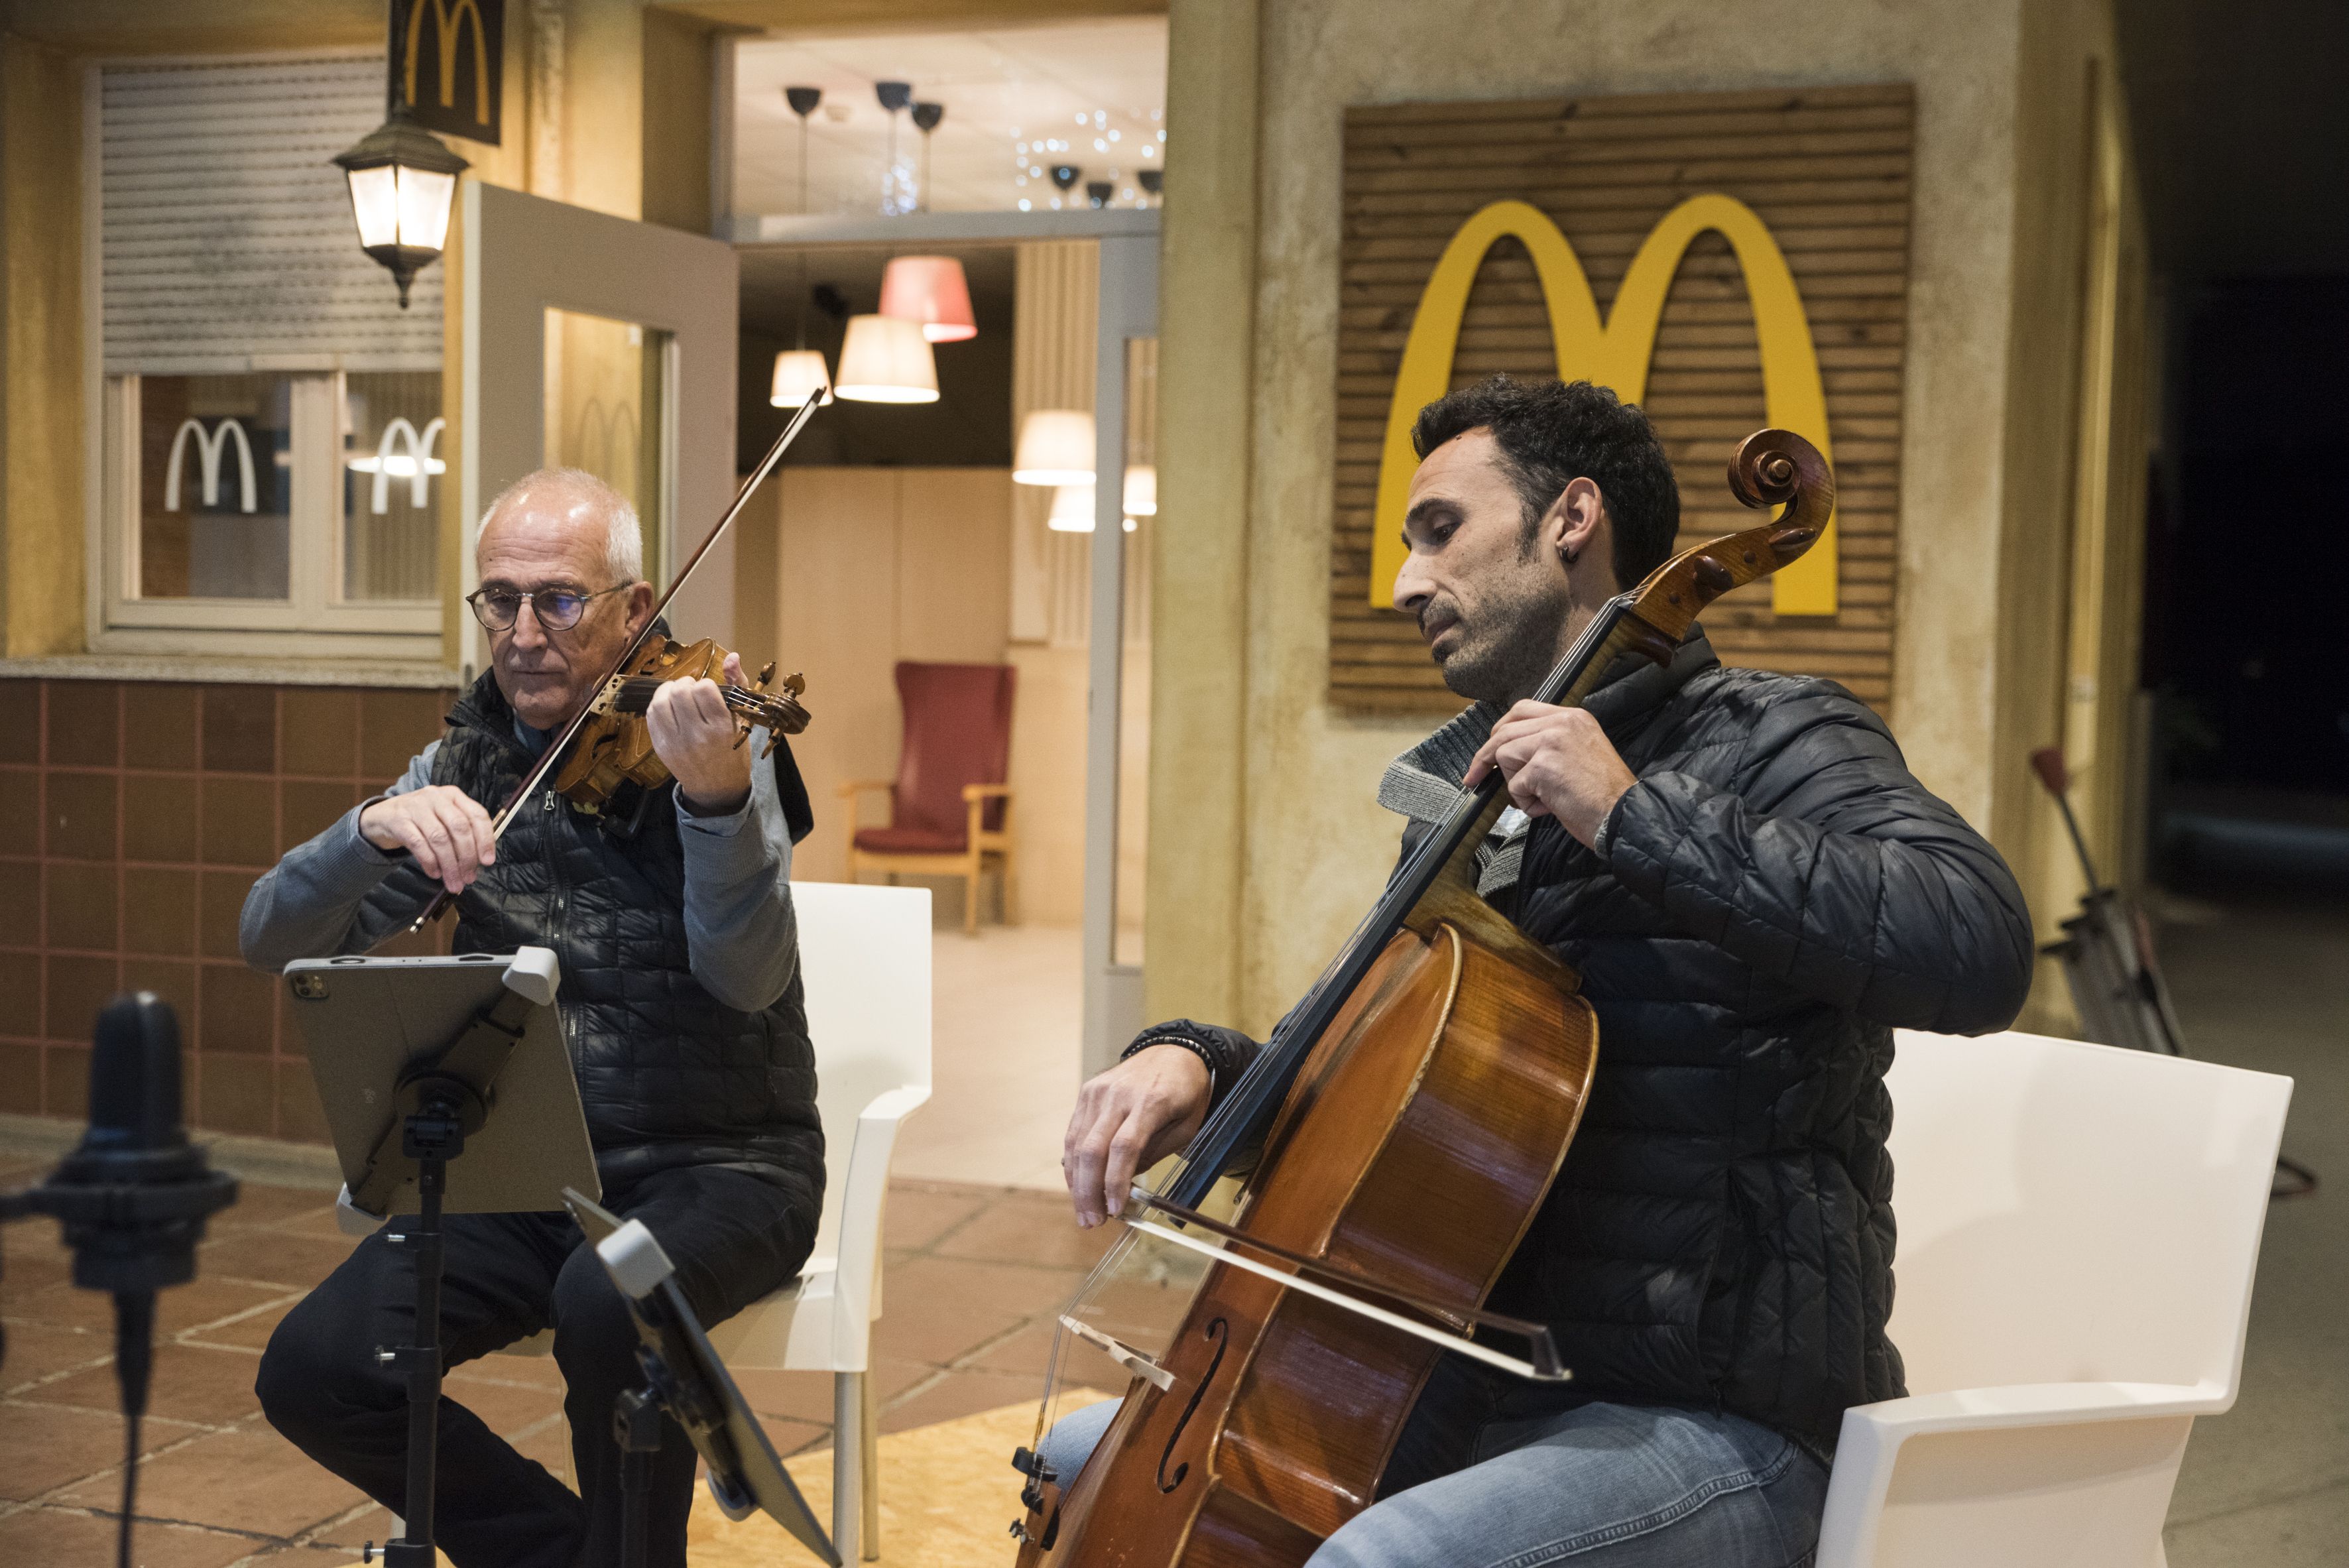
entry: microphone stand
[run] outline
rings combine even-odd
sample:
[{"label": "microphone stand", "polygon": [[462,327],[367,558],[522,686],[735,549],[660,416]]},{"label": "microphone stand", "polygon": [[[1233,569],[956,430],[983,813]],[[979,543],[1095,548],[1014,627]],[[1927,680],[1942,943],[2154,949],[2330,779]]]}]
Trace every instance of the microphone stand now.
[{"label": "microphone stand", "polygon": [[234,1177],[210,1170],[203,1151],[190,1143],[181,1122],[179,1040],[173,1011],[150,992],[118,996],[98,1017],[90,1069],[90,1125],[81,1142],[41,1184],[0,1197],[0,1222],[38,1213],[56,1217],[74,1254],[73,1281],[81,1288],[109,1291],[115,1301],[117,1376],[126,1425],[126,1450],[117,1559],[120,1568],[129,1568],[140,1431],[151,1373],[155,1297],[159,1289],[194,1278],[194,1254],[210,1214],[235,1202],[239,1187]]}]

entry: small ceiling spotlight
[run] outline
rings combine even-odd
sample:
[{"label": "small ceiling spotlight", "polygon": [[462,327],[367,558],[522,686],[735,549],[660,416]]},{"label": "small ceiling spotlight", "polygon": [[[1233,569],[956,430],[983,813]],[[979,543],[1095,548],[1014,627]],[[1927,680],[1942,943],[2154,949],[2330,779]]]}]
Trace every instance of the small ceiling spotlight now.
[{"label": "small ceiling spotlight", "polygon": [[788,107],[798,117],[800,123],[799,153],[799,209],[802,213],[811,211],[809,201],[809,172],[808,119],[823,100],[823,92],[820,88],[810,86],[788,86],[783,89]]},{"label": "small ceiling spotlight", "polygon": [[914,102],[911,107],[911,119],[923,138],[923,153],[921,183],[916,210],[927,211],[931,205],[932,134],[943,119],[945,105],[935,102]]},{"label": "small ceiling spotlight", "polygon": [[909,106],[913,90],[910,84],[901,81],[884,81],[874,84],[876,98],[890,119],[886,163],[884,173],[882,211],[885,216],[898,215],[914,209],[912,194],[902,188],[910,181],[902,179],[897,152],[898,116]]},{"label": "small ceiling spotlight", "polygon": [[1087,181],[1086,190],[1090,206],[1096,209],[1106,207],[1114,193],[1114,183],[1106,180]]}]

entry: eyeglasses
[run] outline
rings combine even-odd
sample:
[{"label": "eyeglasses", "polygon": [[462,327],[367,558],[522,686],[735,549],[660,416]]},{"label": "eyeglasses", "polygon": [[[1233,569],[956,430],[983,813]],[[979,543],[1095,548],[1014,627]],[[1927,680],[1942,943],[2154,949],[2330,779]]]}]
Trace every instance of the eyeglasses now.
[{"label": "eyeglasses", "polygon": [[506,588],[482,588],[467,596],[467,601],[481,627],[492,632],[503,632],[514,626],[523,603],[529,603],[541,626],[547,631],[564,631],[576,626],[591,600],[626,591],[631,584],[623,584],[589,593],[569,587],[545,588],[526,593]]}]

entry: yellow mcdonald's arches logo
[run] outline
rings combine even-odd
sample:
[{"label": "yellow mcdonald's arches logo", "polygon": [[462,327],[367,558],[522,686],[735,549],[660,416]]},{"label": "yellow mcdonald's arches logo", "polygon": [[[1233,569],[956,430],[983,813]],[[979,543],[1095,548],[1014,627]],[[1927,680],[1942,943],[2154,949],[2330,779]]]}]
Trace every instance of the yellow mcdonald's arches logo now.
[{"label": "yellow mcdonald's arches logo", "polygon": [[417,0],[409,13],[405,46],[405,102],[415,104],[423,22],[428,10],[436,21],[439,98],[442,108],[453,107],[456,83],[456,63],[464,24],[470,21],[475,56],[475,122],[486,126],[491,124],[491,54],[481,11],[476,0]]},{"label": "yellow mcdonald's arches logo", "polygon": [[[1550,322],[1558,377],[1608,386],[1627,402],[1641,402],[1669,288],[1689,245],[1702,232],[1719,232],[1733,247],[1752,304],[1759,343],[1767,423],[1802,434],[1832,463],[1824,392],[1816,349],[1796,286],[1782,253],[1757,213],[1726,194],[1702,194],[1686,200],[1659,221],[1633,258],[1604,324],[1579,257],[1555,222],[1526,201],[1492,202],[1469,218],[1445,246],[1422,294],[1395,381],[1382,449],[1374,513],[1370,603],[1387,607],[1406,552],[1402,531],[1410,481],[1418,463],[1410,435],[1419,410],[1448,391],[1454,354],[1473,281],[1488,249],[1504,235],[1517,238],[1532,255]],[[1773,607],[1778,614],[1833,614],[1837,610],[1837,537],[1832,518],[1822,538],[1802,558],[1773,577]]]}]

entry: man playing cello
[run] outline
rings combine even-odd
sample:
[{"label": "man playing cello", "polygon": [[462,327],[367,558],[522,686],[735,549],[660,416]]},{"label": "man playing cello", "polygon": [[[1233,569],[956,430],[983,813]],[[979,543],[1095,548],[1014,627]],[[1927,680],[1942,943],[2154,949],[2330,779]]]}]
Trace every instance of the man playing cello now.
[{"label": "man playing cello", "polygon": [[[676,780],[631,809],[584,813],[549,787],[493,839],[491,816],[654,614],[636,513],[612,488],[579,470],[548,470],[516,482],[485,512],[476,552],[481,587],[470,602],[490,638],[492,669],[458,701],[447,729],[388,790],[288,854],[248,895],[239,934],[246,961],[272,971],[298,957],[363,951],[406,928],[440,889],[456,895],[460,952],[551,946],[562,965],[559,1001],[607,1206],[654,1229],[701,1322],[718,1323],[794,1278],[813,1243],[823,1184],[823,1141],[788,878],[795,824],[781,792],[788,751],[760,767],[715,682],[676,679],[659,687],[646,716],[651,744]],[[560,1212],[449,1215],[441,1328],[450,1367],[552,1328],[582,1496],[511,1447],[452,1398],[441,1401],[437,1500],[440,1544],[458,1568],[562,1568],[618,1561],[621,1459],[611,1439],[614,1398],[637,1380],[634,1320],[574,1221]],[[373,1348],[410,1337],[414,1279],[393,1225],[368,1238],[278,1326],[262,1362],[256,1387],[269,1421],[326,1468],[404,1515],[407,1401],[402,1373],[375,1362]],[[647,1563],[681,1568],[697,1456],[672,1427],[657,1457],[648,1508]]]},{"label": "man playing cello", "polygon": [[[1475,705],[1390,765],[1379,799],[1403,818],[1406,853],[1471,786],[1498,768],[1512,802],[1478,853],[1478,892],[1579,973],[1603,1042],[1582,1123],[1543,1206],[1489,1297],[1491,1310],[1547,1325],[1573,1382],[1535,1386],[1447,1356],[1414,1408],[1374,1501],[1327,1539],[1314,1568],[1490,1568],[1551,1563],[1785,1568],[1811,1560],[1843,1410],[1903,1394],[1900,1357],[1888,1337],[1894,1243],[1886,1076],[1895,1026],[1967,1034],[2003,1027],[2021,1007],[2033,966],[2032,931],[2018,886],[1994,850],[1909,774],[1880,718],[1833,682],[1723,667],[1697,629],[1664,666],[1627,658],[1578,708],[1526,701],[1606,601],[1671,557],[1680,511],[1672,471],[1644,415],[1599,387],[1494,378],[1422,410],[1395,604],[1415,617],[1449,687]],[[1085,1085],[1069,1126],[1064,1167],[1081,1226],[1118,1214],[1134,1172],[1185,1147],[1260,1047],[1238,1030],[1181,1019],[1143,1031],[1118,1066]],[[1040,1457],[1061,1479],[1074,1478],[1118,1407],[1110,1401],[1056,1425]]]}]

